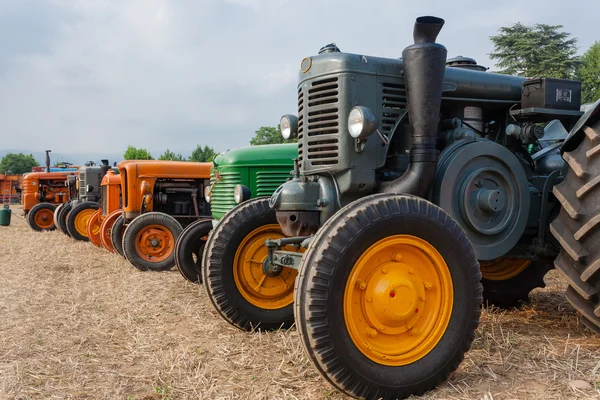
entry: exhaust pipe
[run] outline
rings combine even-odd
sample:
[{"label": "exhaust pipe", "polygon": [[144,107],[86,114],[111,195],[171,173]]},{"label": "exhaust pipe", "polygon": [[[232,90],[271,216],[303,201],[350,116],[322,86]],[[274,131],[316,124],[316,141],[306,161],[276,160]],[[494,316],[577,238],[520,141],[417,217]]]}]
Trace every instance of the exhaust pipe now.
[{"label": "exhaust pipe", "polygon": [[100,176],[103,177],[105,176],[108,171],[111,168],[108,160],[104,159],[102,160],[101,161],[101,172]]},{"label": "exhaust pipe", "polygon": [[443,26],[444,20],[440,18],[430,16],[418,17],[414,26],[414,44],[405,48],[402,54],[409,118],[412,129],[412,147],[410,151],[410,162],[407,170],[400,178],[380,185],[379,192],[388,193],[400,193],[411,194],[426,198],[434,179],[437,167],[438,153],[436,147],[443,82],[447,52],[445,47],[435,42],[436,38]]},{"label": "exhaust pipe", "polygon": [[50,154],[51,150],[46,150],[46,160],[45,158],[46,166],[46,172],[50,173],[50,163],[51,165],[50,159],[49,152]]}]

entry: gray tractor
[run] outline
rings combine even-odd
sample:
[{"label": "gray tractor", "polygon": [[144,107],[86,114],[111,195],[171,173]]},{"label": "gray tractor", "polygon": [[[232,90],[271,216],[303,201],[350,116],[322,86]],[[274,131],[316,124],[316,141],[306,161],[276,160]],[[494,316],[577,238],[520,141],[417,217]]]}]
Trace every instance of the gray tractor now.
[{"label": "gray tractor", "polygon": [[331,384],[350,395],[370,399],[391,399],[423,394],[445,380],[458,367],[476,335],[482,301],[508,306],[527,300],[530,290],[543,285],[543,275],[554,265],[571,282],[566,297],[583,316],[582,322],[600,332],[600,231],[594,229],[600,218],[600,102],[580,112],[580,82],[564,80],[530,79],[489,73],[473,60],[462,56],[447,61],[447,50],[435,41],[444,21],[434,17],[420,17],[414,27],[414,43],[403,51],[401,60],[343,53],[333,44],[323,47],[318,55],[302,59],[297,90],[298,113],[280,119],[284,138],[298,137],[299,155],[290,179],[269,198],[248,200],[225,215],[207,240],[202,265],[203,280],[213,305],[228,322],[243,330],[288,328],[295,323],[309,359]]}]

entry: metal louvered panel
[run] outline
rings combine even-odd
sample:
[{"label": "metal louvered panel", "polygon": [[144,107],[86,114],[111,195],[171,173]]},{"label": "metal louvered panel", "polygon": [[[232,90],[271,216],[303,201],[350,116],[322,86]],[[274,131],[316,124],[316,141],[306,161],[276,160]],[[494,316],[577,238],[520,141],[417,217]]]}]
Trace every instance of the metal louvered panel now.
[{"label": "metal louvered panel", "polygon": [[107,190],[108,192],[108,187],[109,186],[105,185],[101,187],[101,203],[102,215],[105,216],[107,215],[108,205],[107,207],[108,201],[108,197]]},{"label": "metal louvered panel", "polygon": [[304,95],[300,87],[298,90],[298,159],[299,165],[302,165],[303,155],[304,119]]},{"label": "metal louvered panel", "polygon": [[271,196],[275,190],[289,178],[291,177],[290,172],[288,171],[280,171],[258,171],[256,174],[256,194],[253,194],[253,197]]},{"label": "metal louvered panel", "polygon": [[[306,171],[315,166],[332,165],[338,164],[339,111],[338,104],[339,100],[338,77],[331,77],[326,79],[314,80],[305,90],[307,106],[299,105],[299,118],[303,116],[303,121],[306,125],[306,134],[298,141],[303,143],[303,157],[305,162],[301,164]],[[300,112],[301,106],[303,113]]]},{"label": "metal louvered panel", "polygon": [[400,117],[406,109],[407,105],[406,91],[404,83],[398,83],[384,82],[382,85],[382,111],[380,121],[380,131],[387,136],[393,132],[391,132]]},{"label": "metal louvered panel", "polygon": [[84,173],[80,173],[79,176],[79,195],[81,198],[85,198],[86,194],[86,184],[85,175]]},{"label": "metal louvered panel", "polygon": [[210,182],[212,187],[211,196],[211,209],[214,217],[219,218],[237,205],[234,199],[234,189],[236,185],[241,183],[241,176],[239,172],[226,172],[212,171]]}]

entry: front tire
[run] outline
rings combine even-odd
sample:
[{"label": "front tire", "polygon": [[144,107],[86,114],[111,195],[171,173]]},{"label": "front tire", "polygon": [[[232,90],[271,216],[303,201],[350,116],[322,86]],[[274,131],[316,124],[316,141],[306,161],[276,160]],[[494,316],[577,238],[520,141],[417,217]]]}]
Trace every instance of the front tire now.
[{"label": "front tire", "polygon": [[66,230],[73,239],[80,241],[89,241],[87,234],[87,226],[88,222],[93,215],[100,207],[99,203],[91,202],[84,202],[77,205],[70,210],[66,216]]},{"label": "front tire", "polygon": [[48,203],[39,203],[32,207],[28,213],[26,218],[29,225],[33,230],[38,231],[51,231],[56,229],[54,222],[54,214],[56,207],[55,205]]},{"label": "front tire", "polygon": [[205,219],[196,221],[186,227],[182,232],[176,242],[175,249],[175,261],[178,270],[184,278],[193,283],[202,283],[201,269],[202,261],[202,256],[208,235],[213,228],[211,219]]},{"label": "front tire", "polygon": [[100,236],[100,232],[101,220],[100,220],[102,213],[102,209],[99,209],[95,212],[94,212],[88,221],[86,227],[86,231],[89,241],[97,247],[102,247]]},{"label": "front tire", "polygon": [[411,196],[379,194],[365,197],[341,209],[317,232],[304,255],[295,289],[295,312],[297,328],[309,358],[325,378],[339,389],[352,396],[369,399],[394,399],[423,394],[442,382],[458,367],[473,341],[481,310],[482,296],[481,276],[478,262],[471,244],[458,224],[444,211],[426,200]]},{"label": "front tire", "polygon": [[118,254],[125,258],[125,254],[123,248],[123,235],[125,230],[124,219],[122,213],[114,222],[114,224],[111,230],[111,242],[114,249]]},{"label": "front tire", "polygon": [[180,223],[176,219],[169,215],[158,212],[149,212],[136,217],[126,228],[123,235],[123,250],[126,258],[133,266],[143,271],[162,271],[171,269],[175,265],[174,254],[175,241],[183,230]]},{"label": "front tire", "polygon": [[112,253],[117,253],[112,243],[111,235],[112,231],[114,225],[116,220],[122,215],[122,210],[116,210],[112,212],[112,213],[105,217],[101,224],[100,229],[100,238],[102,246]]},{"label": "front tire", "polygon": [[66,218],[68,214],[72,208],[72,204],[69,200],[69,202],[63,203],[55,212],[55,224],[60,232],[68,236],[70,236],[67,230],[66,225]]},{"label": "front tire", "polygon": [[293,323],[293,287],[298,271],[285,267],[279,276],[273,277],[268,276],[263,272],[262,265],[267,256],[267,248],[263,245],[266,239],[278,239],[284,237],[278,224],[274,210],[269,208],[269,198],[260,198],[245,202],[233,209],[224,216],[208,238],[203,255],[202,266],[203,280],[210,300],[222,317],[234,326],[243,330],[252,330],[257,328],[268,330],[291,327]]}]

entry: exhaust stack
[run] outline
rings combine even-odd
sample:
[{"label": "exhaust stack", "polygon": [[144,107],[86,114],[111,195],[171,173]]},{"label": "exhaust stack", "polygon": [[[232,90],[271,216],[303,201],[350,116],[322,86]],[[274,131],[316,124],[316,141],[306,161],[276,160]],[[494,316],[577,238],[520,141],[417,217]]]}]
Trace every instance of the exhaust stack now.
[{"label": "exhaust stack", "polygon": [[412,147],[410,153],[410,163],[405,173],[398,179],[380,184],[379,192],[392,193],[403,193],[426,197],[436,174],[438,154],[436,147],[443,82],[447,52],[445,47],[435,41],[444,23],[443,19],[430,16],[418,17],[414,26],[414,44],[404,49],[402,56],[404,67],[404,76],[407,94],[408,114],[412,131]]},{"label": "exhaust stack", "polygon": [[46,150],[46,157],[45,161],[46,165],[46,172],[50,172],[50,165],[51,163],[49,153],[52,151],[50,150]]}]

